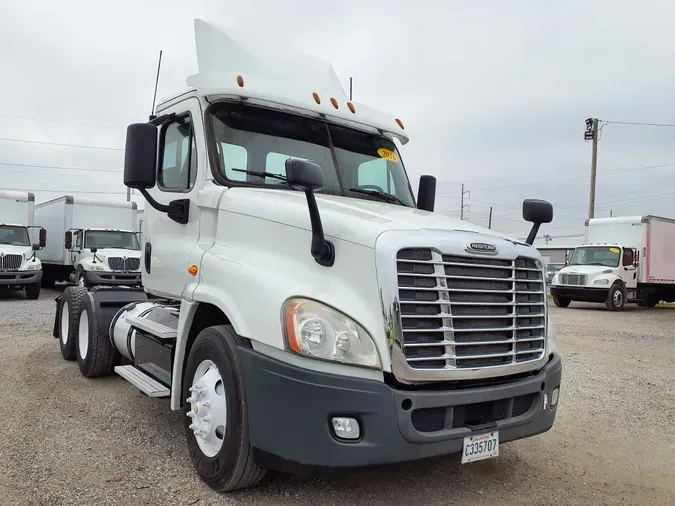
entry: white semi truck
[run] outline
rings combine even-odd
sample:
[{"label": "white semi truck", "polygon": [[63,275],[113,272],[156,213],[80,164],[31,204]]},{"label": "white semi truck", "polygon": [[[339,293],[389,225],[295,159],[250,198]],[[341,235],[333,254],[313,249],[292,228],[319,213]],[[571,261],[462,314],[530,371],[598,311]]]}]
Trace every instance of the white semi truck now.
[{"label": "white semi truck", "polygon": [[623,217],[597,218],[587,220],[584,244],[575,248],[567,265],[553,277],[550,289],[554,302],[558,307],[567,307],[573,301],[605,303],[609,310],[622,310],[627,303],[634,302],[641,306],[654,307],[661,301],[675,302],[675,223],[674,219],[648,215]]},{"label": "white semi truck", "polygon": [[34,225],[34,216],[35,198],[33,193],[13,190],[0,190],[0,287],[12,290],[24,290],[28,299],[37,299],[40,294],[41,281],[43,274],[41,261],[36,253],[46,245],[46,231],[40,227]]},{"label": "white semi truck", "polygon": [[541,223],[551,222],[553,210],[547,201],[525,200],[522,215],[534,225],[526,243],[434,212],[435,178],[423,175],[415,199],[395,141],[408,142],[402,121],[360,103],[349,102],[330,64],[315,59],[252,46],[214,25],[197,20],[195,26],[199,74],[188,78],[190,89],[161,102],[149,121],[127,127],[124,182],[146,197],[142,244],[142,289],[68,287],[57,300],[54,331],[66,359],[77,360],[82,375],[90,378],[115,372],[151,397],[170,397],[171,410],[182,410],[188,450],[198,474],[212,488],[223,492],[257,484],[267,469],[348,468],[414,460],[430,456],[459,453],[464,463],[498,456],[502,443],[543,433],[553,427],[563,371],[547,309],[542,256],[531,244]]},{"label": "white semi truck", "polygon": [[118,202],[102,201],[70,196],[63,196],[34,206],[36,217],[44,226],[52,238],[59,238],[51,241],[42,254],[43,273],[42,286],[53,287],[56,281],[69,281],[87,287],[97,285],[137,285],[141,283],[140,266],[140,254],[137,227],[136,202]]}]

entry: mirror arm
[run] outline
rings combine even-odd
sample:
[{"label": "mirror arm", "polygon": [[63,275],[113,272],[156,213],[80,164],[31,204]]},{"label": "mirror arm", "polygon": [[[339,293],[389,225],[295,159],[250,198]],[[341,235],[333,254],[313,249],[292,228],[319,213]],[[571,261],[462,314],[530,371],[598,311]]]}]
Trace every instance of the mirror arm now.
[{"label": "mirror arm", "polygon": [[170,219],[180,224],[187,224],[189,217],[189,199],[180,199],[170,202],[169,205],[162,204],[158,202],[143,188],[138,188],[140,192],[149,204],[155,209],[160,212],[166,213]]},{"label": "mirror arm", "polygon": [[529,245],[532,245],[540,228],[541,224],[542,223],[533,223],[532,227],[525,242]]},{"label": "mirror arm", "polygon": [[335,255],[335,249],[333,243],[325,239],[321,220],[315,196],[312,190],[305,190],[309,212],[312,232],[311,253],[316,262],[320,265],[328,267],[334,265]]}]

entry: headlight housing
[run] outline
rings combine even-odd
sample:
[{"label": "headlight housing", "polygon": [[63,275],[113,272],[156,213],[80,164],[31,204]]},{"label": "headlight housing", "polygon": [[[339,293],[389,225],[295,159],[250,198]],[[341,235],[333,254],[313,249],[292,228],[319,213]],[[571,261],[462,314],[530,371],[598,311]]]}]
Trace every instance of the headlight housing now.
[{"label": "headlight housing", "polygon": [[609,283],[609,279],[597,279],[593,281],[593,285],[608,285]]},{"label": "headlight housing", "polygon": [[372,338],[363,327],[345,315],[321,303],[312,300],[301,298],[295,298],[287,301],[282,310],[284,332],[289,348],[296,353],[312,358],[337,362],[364,367],[381,369],[381,361],[376,347]]},{"label": "headlight housing", "polygon": [[27,267],[27,270],[41,270],[41,264],[40,262],[36,262],[31,264],[30,263]]},{"label": "headlight housing", "polygon": [[101,272],[99,271],[104,271],[105,269],[102,265],[92,264],[90,264],[87,269],[87,270],[92,271],[96,271]]}]

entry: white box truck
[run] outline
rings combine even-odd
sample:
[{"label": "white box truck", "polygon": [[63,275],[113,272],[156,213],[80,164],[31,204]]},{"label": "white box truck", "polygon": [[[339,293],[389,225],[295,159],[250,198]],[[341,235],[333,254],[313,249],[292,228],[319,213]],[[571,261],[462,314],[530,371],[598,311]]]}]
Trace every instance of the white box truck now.
[{"label": "white box truck", "polygon": [[141,282],[140,267],[140,253],[137,232],[136,202],[118,202],[102,201],[70,196],[64,196],[35,205],[35,215],[53,239],[41,254],[44,273],[41,286],[52,287],[56,281],[69,281],[83,286],[108,285],[137,285]]},{"label": "white box truck", "polygon": [[654,307],[661,301],[675,302],[675,220],[662,217],[648,215],[587,219],[584,244],[575,248],[567,265],[553,277],[550,289],[554,302],[559,307],[567,307],[573,301],[605,303],[609,310],[622,310],[627,303],[634,302],[641,306]]},{"label": "white box truck", "polygon": [[28,299],[38,299],[40,292],[41,280],[43,276],[42,265],[37,252],[46,246],[46,233],[44,229],[34,225],[34,216],[35,198],[33,193],[13,190],[0,190],[0,287],[13,290],[24,289]]},{"label": "white box truck", "polygon": [[226,491],[256,485],[268,469],[347,468],[401,462],[454,452],[466,463],[498,456],[503,443],[547,432],[557,416],[562,369],[547,309],[542,256],[532,245],[540,224],[552,221],[553,209],[547,201],[526,200],[522,216],[534,224],[526,242],[433,212],[436,182],[432,176],[421,176],[417,198],[413,193],[396,143],[409,141],[402,120],[348,99],[329,63],[252,44],[199,19],[195,23],[199,75],[188,78],[189,89],[159,103],[156,116],[127,128],[124,182],[144,197],[142,289],[69,287],[57,298],[54,330],[64,358],[76,361],[87,379],[115,372],[149,396],[170,398],[171,410],[182,410],[189,455],[200,477],[215,490]]}]

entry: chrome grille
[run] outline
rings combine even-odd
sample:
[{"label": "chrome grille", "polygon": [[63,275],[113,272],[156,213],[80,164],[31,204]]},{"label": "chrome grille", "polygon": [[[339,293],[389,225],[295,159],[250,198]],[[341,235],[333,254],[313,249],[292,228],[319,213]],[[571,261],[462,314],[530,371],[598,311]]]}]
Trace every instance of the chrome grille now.
[{"label": "chrome grille", "polygon": [[19,269],[23,262],[23,256],[18,254],[8,254],[0,257],[0,269],[7,270],[12,270]]},{"label": "chrome grille", "polygon": [[564,273],[559,275],[560,277],[560,283],[564,285],[569,285],[582,286],[586,284],[587,280],[587,276],[584,274],[570,274]]},{"label": "chrome grille", "polygon": [[140,266],[140,259],[136,258],[127,258],[125,259],[121,257],[109,257],[108,260],[109,267],[113,270],[118,271],[127,271],[138,270]]},{"label": "chrome grille", "polygon": [[432,370],[441,369],[472,369],[513,364],[539,360],[545,352],[546,312],[543,271],[534,259],[521,257],[511,260],[444,255],[425,249],[402,249],[397,254],[398,287],[404,351],[407,364],[412,369]]}]

